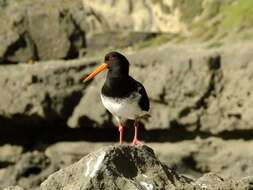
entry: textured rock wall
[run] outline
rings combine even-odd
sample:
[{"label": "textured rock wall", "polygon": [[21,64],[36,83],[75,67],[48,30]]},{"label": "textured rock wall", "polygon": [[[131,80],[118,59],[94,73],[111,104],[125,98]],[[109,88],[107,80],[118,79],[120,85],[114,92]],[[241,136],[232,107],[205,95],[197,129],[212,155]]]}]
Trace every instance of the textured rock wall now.
[{"label": "textured rock wall", "polygon": [[196,181],[181,175],[179,175],[174,171],[170,169],[156,158],[153,151],[146,146],[138,147],[121,146],[117,147],[109,146],[109,147],[101,149],[86,156],[74,164],[51,175],[41,185],[42,190],[74,189],[72,190],[81,189],[108,189],[123,190],[132,189],[136,190],[145,189],[151,190],[152,189],[178,189],[176,190],[185,189],[204,189],[208,190],[221,189],[242,189],[240,190],[250,188],[250,184],[245,180],[224,179],[215,174],[211,173],[203,176]]},{"label": "textured rock wall", "polygon": [[5,67],[4,66],[0,67],[1,76],[2,78],[0,83],[2,87],[0,112],[1,118],[1,125],[5,124],[10,127],[12,125],[24,126],[27,125],[41,125],[43,121],[49,124],[65,122],[71,115],[73,110],[80,100],[84,93],[85,85],[81,84],[81,79],[84,75],[85,69],[94,65],[92,61],[88,62],[83,60],[78,60],[70,62],[54,61],[35,63],[34,65],[26,64],[13,65]]},{"label": "textured rock wall", "polygon": [[[127,56],[131,63],[131,74],[138,80],[144,83],[151,100],[151,119],[142,121],[148,130],[161,129],[182,130],[190,132],[196,132],[215,135],[230,132],[252,131],[252,106],[253,102],[251,77],[252,71],[251,45],[237,45],[215,50],[206,50],[196,47],[167,45],[156,50],[152,48],[136,53]],[[3,67],[0,70],[2,79],[1,86],[2,90],[0,111],[2,119],[16,120],[20,126],[23,120],[28,122],[32,121],[38,124],[41,121],[46,121],[50,124],[61,121],[72,127],[80,127],[103,126],[113,121],[102,105],[100,99],[99,93],[104,80],[103,74],[87,85],[80,82],[82,77],[94,68],[95,63],[102,62],[102,58],[99,60],[82,60],[69,62],[57,61],[50,62]],[[90,119],[90,124],[82,122],[82,118]]]},{"label": "textured rock wall", "polygon": [[[76,58],[84,56],[87,50],[91,45],[94,49],[94,44],[98,43],[98,46],[108,47],[111,43],[109,38],[106,46],[93,37],[101,33],[106,35],[100,41],[108,38],[108,33],[114,32],[113,35],[118,32],[157,33],[180,33],[189,36],[193,33],[196,23],[200,23],[205,33],[209,33],[205,27],[209,27],[220,20],[215,18],[223,5],[231,1],[227,0],[220,3],[216,1],[210,2],[211,1],[191,0],[192,1],[179,0],[160,1],[154,0],[141,0],[137,1],[129,0],[121,0],[117,1],[113,0],[95,0],[82,1],[60,0],[53,1],[45,0],[29,0],[25,1],[11,0],[0,3],[0,40],[1,44],[0,49],[0,63],[10,63],[25,62],[31,60],[70,59]],[[202,26],[204,22],[206,25]]]},{"label": "textured rock wall", "polygon": [[68,59],[74,58],[78,57],[85,45],[85,25],[83,19],[85,17],[83,7],[81,1],[23,1],[25,2],[12,0],[5,3],[6,5],[2,7],[0,15],[0,26],[1,24],[0,33],[0,40],[1,44],[0,51],[0,62],[5,63],[12,62],[12,63],[29,61],[30,60]]},{"label": "textured rock wall", "polygon": [[[145,50],[136,54],[128,55],[132,63],[131,72],[137,79],[143,82],[151,99],[151,113],[152,117],[148,121],[144,121],[145,128],[150,129],[172,129],[177,128],[189,131],[196,131],[214,135],[224,133],[228,131],[235,131],[252,130],[252,103],[253,99],[251,91],[253,87],[251,82],[252,62],[250,49],[251,45],[242,47],[239,45],[232,47],[226,47],[222,49],[212,50],[204,50],[200,48],[188,46],[184,47],[174,46],[165,46],[155,50],[153,49]],[[69,123],[73,127],[78,126],[78,118],[82,117],[83,113],[87,114],[91,120],[96,121],[101,125],[101,121],[106,120],[105,112],[101,104],[98,104],[100,87],[103,83],[103,79],[96,79],[87,89],[87,96],[84,96],[79,105],[77,106]],[[95,112],[84,109],[85,107],[93,105]],[[91,99],[88,97],[95,97]]]}]

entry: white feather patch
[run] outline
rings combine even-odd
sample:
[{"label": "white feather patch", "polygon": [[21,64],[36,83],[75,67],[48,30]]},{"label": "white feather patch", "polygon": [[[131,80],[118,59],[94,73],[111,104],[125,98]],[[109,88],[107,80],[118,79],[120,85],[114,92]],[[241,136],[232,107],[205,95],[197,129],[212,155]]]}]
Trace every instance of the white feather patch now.
[{"label": "white feather patch", "polygon": [[133,120],[145,114],[147,112],[142,111],[138,103],[141,97],[140,94],[136,93],[134,95],[133,93],[130,97],[124,98],[113,98],[105,96],[101,94],[101,96],[102,102],[106,109],[114,115],[114,116],[119,117],[123,119],[131,119]]}]

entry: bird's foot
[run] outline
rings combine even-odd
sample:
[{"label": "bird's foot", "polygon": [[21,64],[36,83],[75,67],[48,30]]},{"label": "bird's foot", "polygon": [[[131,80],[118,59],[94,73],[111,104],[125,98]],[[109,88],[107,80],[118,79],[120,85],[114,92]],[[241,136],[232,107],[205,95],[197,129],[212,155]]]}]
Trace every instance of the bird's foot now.
[{"label": "bird's foot", "polygon": [[138,145],[142,145],[142,144],[141,140],[140,142],[137,138],[133,140],[131,144],[133,146]]}]

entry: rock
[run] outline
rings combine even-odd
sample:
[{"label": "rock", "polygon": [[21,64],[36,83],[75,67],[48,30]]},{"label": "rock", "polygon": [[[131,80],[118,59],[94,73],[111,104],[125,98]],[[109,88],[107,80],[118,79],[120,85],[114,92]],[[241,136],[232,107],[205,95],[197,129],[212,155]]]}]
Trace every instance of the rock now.
[{"label": "rock", "polygon": [[12,186],[8,187],[3,189],[4,190],[24,190],[22,187],[18,186]]},{"label": "rock", "polygon": [[8,166],[8,163],[13,163],[17,162],[20,158],[23,151],[23,148],[21,146],[6,144],[7,145],[0,146],[0,161],[0,165],[2,165],[1,163],[6,163]]},{"label": "rock", "polygon": [[53,2],[48,0],[46,1],[39,1],[36,3],[31,4],[28,8],[28,21],[29,33],[33,41],[36,45],[37,49],[38,59],[42,60],[59,59],[71,59],[79,57],[81,49],[85,47],[85,33],[84,26],[79,23],[76,19],[76,15],[81,15],[85,16],[81,1],[55,1]]},{"label": "rock", "polygon": [[70,189],[74,190],[82,188],[83,189],[144,189],[142,188],[151,189],[176,189],[193,188],[192,180],[177,174],[159,161],[155,156],[152,150],[146,146],[140,146],[136,147],[123,145],[124,146],[110,146],[89,154],[76,163],[49,176],[49,178],[42,183],[40,187],[44,190]]},{"label": "rock", "polygon": [[176,3],[173,1],[166,2],[146,1],[142,0],[137,2],[134,2],[126,0],[122,0],[117,2],[109,1],[105,3],[103,0],[98,0],[94,1],[83,1],[84,6],[88,14],[87,20],[89,28],[88,33],[92,33],[95,31],[103,31],[107,30],[116,31],[131,30],[129,31],[164,32],[177,32],[186,30],[186,23],[182,22],[180,16],[181,11],[178,5],[174,6]]},{"label": "rock", "polygon": [[[236,27],[226,29],[222,24],[224,15],[222,11],[224,6],[228,4],[227,1],[222,2],[203,0],[196,0],[189,2],[173,0],[169,1],[164,1],[142,0],[135,2],[127,0],[122,0],[117,2],[100,0],[89,1],[81,0],[76,1],[62,0],[55,1],[43,0],[38,0],[34,1],[30,0],[23,1],[15,0],[0,0],[0,25],[2,26],[0,30],[0,39],[1,43],[0,52],[0,63],[9,63],[26,62],[32,60],[71,59],[84,56],[87,49],[92,49],[95,47],[107,46],[109,40],[111,46],[116,48],[125,47],[154,34],[152,33],[175,33],[181,36],[191,37],[194,36],[200,38],[209,39],[216,35],[216,29],[221,28],[222,38],[227,35],[226,30],[230,31]],[[239,23],[243,28],[239,27],[240,31],[249,28],[247,21],[244,25]],[[135,34],[130,36],[124,37],[126,33]]]},{"label": "rock", "polygon": [[35,151],[36,152],[30,152],[23,155],[22,156],[19,161],[15,165],[7,167],[2,172],[0,176],[0,183],[1,187],[6,187],[15,184],[17,184],[28,189],[36,189],[41,182],[50,174],[54,172],[57,168],[54,168],[54,166],[50,164],[50,160],[43,154]]},{"label": "rock", "polygon": [[[102,77],[106,75],[102,75],[95,78],[99,80],[100,81],[94,81],[87,89],[87,93],[82,98],[79,103],[74,110],[68,121],[68,126],[73,127],[71,128],[82,127],[87,127],[87,124],[89,124],[93,127],[105,127],[106,123],[112,122],[111,121],[110,113],[109,115],[106,110],[101,103],[100,92],[103,84],[102,81],[103,81]],[[92,97],[92,101],[90,101],[91,96]],[[99,104],[95,105],[95,102]]]},{"label": "rock", "polygon": [[7,1],[4,7],[6,7],[1,11],[0,18],[0,26],[1,24],[0,33],[0,43],[1,41],[0,50],[0,63],[16,62],[21,61],[26,61],[32,58],[33,58],[34,50],[32,45],[29,41],[29,35],[27,35],[26,29],[24,25],[25,25],[25,8],[21,6],[17,3],[14,1],[8,1],[8,4]]},{"label": "rock", "polygon": [[200,185],[202,189],[207,189],[218,190],[222,189],[223,190],[235,189],[246,190],[250,188],[250,185],[247,183],[242,182],[244,181],[236,181],[232,179],[225,179],[213,173],[209,173],[204,175],[195,182]]},{"label": "rock", "polygon": [[87,51],[91,53],[95,51],[95,52],[104,50],[105,49],[118,49],[122,48],[131,47],[138,43],[143,42],[147,40],[149,40],[159,35],[158,33],[146,32],[123,31],[118,32],[116,31],[112,32],[108,31],[109,32],[105,32],[95,33],[91,35],[86,38]]},{"label": "rock", "polygon": [[158,158],[169,166],[176,169],[179,172],[190,177],[197,178],[206,173],[210,172],[217,173],[226,178],[240,179],[244,177],[250,176],[253,172],[252,161],[252,141],[234,140],[222,140],[218,138],[209,138],[204,140],[198,139],[194,140],[190,140],[174,143],[149,143],[148,145],[154,149],[156,153]]},{"label": "rock", "polygon": [[[240,179],[252,175],[253,171],[251,155],[253,144],[252,146],[253,141],[233,140],[222,140],[218,138],[210,138],[206,139],[202,139],[188,140],[180,142],[168,143],[170,142],[162,143],[145,143],[155,150],[157,158],[170,167],[175,169],[182,174],[194,178],[198,178],[204,174],[210,172],[219,174],[226,178]],[[49,146],[46,150],[46,154],[53,163],[58,167],[63,168],[71,164],[95,150],[113,144],[111,143],[100,143],[78,142],[60,142]]]},{"label": "rock", "polygon": [[80,160],[82,157],[87,155],[95,150],[109,145],[111,143],[99,143],[79,142],[59,142],[48,147],[45,152],[46,156],[58,167],[63,168]]},{"label": "rock", "polygon": [[10,0],[4,7],[2,12],[0,15],[1,20],[0,39],[1,43],[0,50],[0,63],[5,63],[12,62],[10,63],[25,62],[31,60],[67,59],[73,59],[82,56],[82,49],[85,48],[85,24],[81,19],[85,17],[85,15],[81,1],[44,1],[38,0],[35,2],[31,1],[21,2],[14,0]]},{"label": "rock", "polygon": [[30,126],[36,126],[44,124],[54,125],[56,123],[64,123],[72,113],[72,112],[82,97],[86,86],[81,82],[81,78],[90,70],[84,68],[93,67],[94,65],[94,61],[77,60],[77,61],[68,62],[60,61],[55,61],[40,63],[36,63],[32,65],[25,64],[15,65],[0,68],[1,78],[0,86],[3,91],[0,96],[0,113],[1,117],[0,119],[1,127],[6,126],[25,126],[28,122]]},{"label": "rock", "polygon": [[[81,160],[49,176],[41,185],[42,190],[59,189],[109,189],[179,189],[200,189],[211,190],[215,189],[246,190],[251,187],[252,177],[247,177],[239,179],[218,176],[216,173],[208,173],[199,178],[195,181],[191,179],[178,174],[160,161],[155,156],[153,150],[146,146],[133,147],[133,146],[124,145],[122,146],[110,146],[104,147],[83,157]],[[76,146],[69,144],[73,147],[84,146],[84,144],[77,143]],[[164,149],[157,148],[158,152],[162,152]]]},{"label": "rock", "polygon": [[[204,49],[197,45],[187,46],[176,46],[167,44],[159,48],[151,48],[127,55],[131,63],[130,74],[143,83],[150,97],[151,103],[151,112],[152,118],[143,122],[147,130],[164,129],[170,129],[174,131],[180,131],[180,134],[187,133],[191,135],[205,134],[231,136],[237,131],[252,130],[252,125],[250,125],[253,119],[251,114],[252,110],[252,100],[253,100],[251,91],[252,87],[251,78],[252,64],[248,64],[253,61],[250,56],[249,49],[253,46],[249,44],[238,44],[231,47],[226,46],[217,50]],[[76,127],[80,126],[79,120],[86,117],[93,121],[94,126],[101,126],[101,123],[110,123],[106,114],[102,107],[100,99],[98,95],[104,79],[96,78],[94,84],[85,92],[90,96],[84,97],[85,101],[80,101],[73,114],[69,119],[71,127]],[[88,111],[85,107],[91,105],[93,109]],[[169,140],[167,136],[161,136],[162,139]],[[182,139],[184,134],[177,137]],[[96,98],[89,98],[91,96]],[[99,110],[97,112],[92,110]]]},{"label": "rock", "polygon": [[[180,141],[184,136],[211,135],[220,135],[224,137],[230,137],[241,133],[245,137],[250,134],[242,130],[252,131],[252,125],[249,125],[253,119],[251,114],[252,108],[251,78],[252,70],[250,52],[252,45],[244,44],[242,48],[239,44],[229,47],[225,47],[215,50],[205,49],[198,45],[186,46],[177,46],[168,44],[158,48],[151,48],[127,55],[131,63],[130,73],[135,78],[143,83],[150,97],[152,118],[142,121],[147,130],[167,129],[185,135],[177,135],[173,137]],[[3,90],[0,101],[0,112],[2,123],[16,123],[20,125],[26,122],[37,125],[46,120],[49,124],[56,123],[67,124],[72,127],[96,127],[113,126],[111,116],[102,105],[99,95],[105,74],[98,77],[92,82],[85,85],[80,83],[80,79],[94,67],[94,60],[85,61],[81,59],[73,62],[54,61],[31,65],[20,65],[0,68],[1,79],[0,85]],[[164,141],[168,141],[169,133],[160,137]],[[85,70],[87,64],[90,68]],[[92,110],[87,108],[92,106]],[[15,73],[16,69],[20,71]],[[103,61],[102,57],[99,62]]]}]

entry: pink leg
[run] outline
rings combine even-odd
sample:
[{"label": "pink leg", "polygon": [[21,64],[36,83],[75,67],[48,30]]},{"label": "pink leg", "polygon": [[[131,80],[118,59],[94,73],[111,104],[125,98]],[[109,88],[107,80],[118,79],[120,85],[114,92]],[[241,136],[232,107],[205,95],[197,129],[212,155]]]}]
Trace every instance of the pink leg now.
[{"label": "pink leg", "polygon": [[123,133],[124,129],[121,123],[119,123],[119,129],[118,127],[120,137],[119,140],[120,145],[123,144]]},{"label": "pink leg", "polygon": [[142,144],[138,139],[138,122],[139,121],[135,120],[134,125],[135,129],[134,138],[132,142],[132,145],[138,145]]}]

